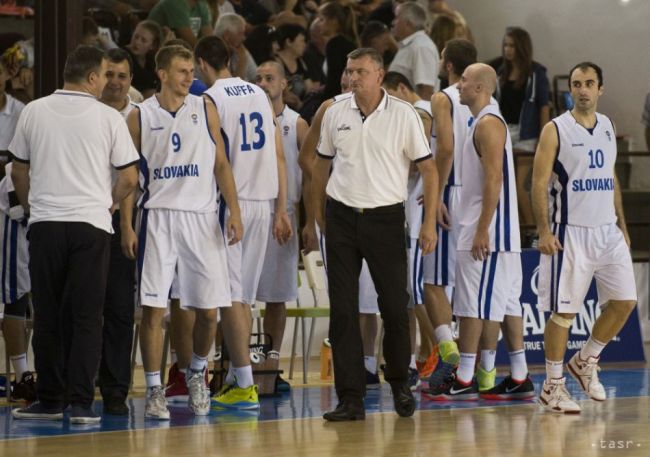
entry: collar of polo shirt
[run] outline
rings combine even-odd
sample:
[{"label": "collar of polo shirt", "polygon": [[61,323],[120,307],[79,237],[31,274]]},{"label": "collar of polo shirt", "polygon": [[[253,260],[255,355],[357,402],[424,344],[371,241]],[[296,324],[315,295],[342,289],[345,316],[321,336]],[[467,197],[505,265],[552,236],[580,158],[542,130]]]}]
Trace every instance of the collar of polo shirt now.
[{"label": "collar of polo shirt", "polygon": [[426,32],[423,30],[419,30],[405,38],[399,42],[400,47],[404,47],[408,46],[412,42],[420,35],[424,34],[426,37]]},{"label": "collar of polo shirt", "polygon": [[[381,111],[385,109],[386,109],[388,102],[388,95],[384,88],[383,87],[381,88],[382,94],[382,99],[379,104],[375,110],[376,111]],[[351,96],[353,97],[350,97],[351,108],[357,110],[361,111],[356,102],[356,96]],[[370,113],[365,116],[367,116],[373,113]]]}]

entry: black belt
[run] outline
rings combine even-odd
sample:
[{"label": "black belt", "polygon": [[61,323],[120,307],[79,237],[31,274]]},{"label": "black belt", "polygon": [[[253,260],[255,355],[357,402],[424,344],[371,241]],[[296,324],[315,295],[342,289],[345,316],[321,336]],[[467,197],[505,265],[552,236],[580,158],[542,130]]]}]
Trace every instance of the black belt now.
[{"label": "black belt", "polygon": [[402,202],[391,205],[375,207],[373,208],[364,208],[352,207],[342,203],[329,197],[328,202],[333,205],[341,208],[346,209],[359,214],[371,214],[388,213],[400,211],[404,210],[404,203]]}]

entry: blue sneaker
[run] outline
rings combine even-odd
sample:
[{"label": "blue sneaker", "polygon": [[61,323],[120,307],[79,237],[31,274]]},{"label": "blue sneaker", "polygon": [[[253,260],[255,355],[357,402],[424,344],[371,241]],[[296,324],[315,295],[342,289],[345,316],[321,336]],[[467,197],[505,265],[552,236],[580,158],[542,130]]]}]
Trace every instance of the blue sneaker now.
[{"label": "blue sneaker", "polygon": [[409,373],[408,384],[409,388],[411,391],[415,391],[420,384],[419,371],[415,368],[410,368],[409,366]]},{"label": "blue sneaker", "polygon": [[381,382],[378,373],[372,373],[366,369],[366,389],[371,390],[380,389],[381,387]]},{"label": "blue sneaker", "polygon": [[440,358],[436,367],[430,376],[428,381],[429,389],[434,389],[434,388],[443,384],[450,378],[456,368],[455,364],[445,362]]}]

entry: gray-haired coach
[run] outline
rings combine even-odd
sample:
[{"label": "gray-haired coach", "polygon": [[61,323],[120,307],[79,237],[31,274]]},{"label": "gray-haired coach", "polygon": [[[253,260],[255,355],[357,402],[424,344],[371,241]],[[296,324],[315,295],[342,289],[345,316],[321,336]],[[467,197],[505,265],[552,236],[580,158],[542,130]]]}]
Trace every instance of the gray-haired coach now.
[{"label": "gray-haired coach", "polygon": [[425,215],[419,238],[423,254],[431,253],[436,243],[435,220],[437,200],[437,173],[419,115],[411,105],[387,94],[381,86],[384,73],[382,57],[373,49],[361,48],[349,53],[345,71],[349,76],[352,93],[349,97],[337,98],[324,115],[313,180],[315,205],[319,225],[326,234],[326,247],[331,315],[329,334],[333,350],[336,392],[339,400],[338,408],[325,414],[324,419],[331,421],[358,420],[365,418],[363,399],[365,392],[363,354],[358,315],[358,281],[362,259],[366,259],[378,296],[378,304],[385,325],[384,352],[386,361],[385,378],[391,385],[396,412],[401,416],[411,416],[415,408],[415,400],[407,385],[410,354],[407,282],[407,261],[404,202],[407,198],[407,184],[409,169],[414,162],[423,178]]}]

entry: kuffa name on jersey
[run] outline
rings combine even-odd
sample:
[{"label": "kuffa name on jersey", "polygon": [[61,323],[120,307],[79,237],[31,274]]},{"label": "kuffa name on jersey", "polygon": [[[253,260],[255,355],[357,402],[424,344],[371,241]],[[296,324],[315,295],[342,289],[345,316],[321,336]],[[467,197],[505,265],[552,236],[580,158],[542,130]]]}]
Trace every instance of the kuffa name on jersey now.
[{"label": "kuffa name on jersey", "polygon": [[252,86],[248,85],[238,85],[236,86],[228,86],[224,87],[225,93],[229,96],[238,96],[242,95],[253,94],[254,90]]},{"label": "kuffa name on jersey", "polygon": [[168,166],[157,168],[153,170],[153,180],[167,179],[187,177],[199,177],[199,169],[197,164],[188,164],[186,165],[180,165]]},{"label": "kuffa name on jersey", "polygon": [[614,191],[614,178],[591,178],[589,179],[576,179],[572,181],[572,190],[575,192],[598,191]]}]

